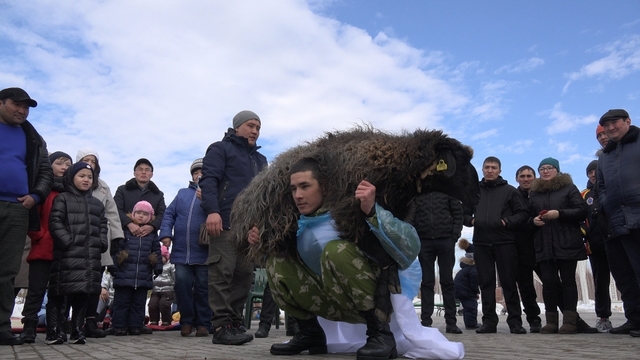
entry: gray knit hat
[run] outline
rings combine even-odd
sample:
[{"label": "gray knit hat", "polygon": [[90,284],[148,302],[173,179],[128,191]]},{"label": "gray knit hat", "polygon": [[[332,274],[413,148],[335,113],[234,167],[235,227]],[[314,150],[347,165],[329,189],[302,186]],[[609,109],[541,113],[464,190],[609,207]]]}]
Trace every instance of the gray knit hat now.
[{"label": "gray knit hat", "polygon": [[203,165],[203,158],[199,158],[195,160],[194,160],[192,164],[191,163],[190,172],[192,176],[194,172],[199,169],[202,169]]},{"label": "gray knit hat", "polygon": [[247,110],[243,110],[234,116],[232,123],[233,123],[233,129],[236,129],[244,123],[249,120],[253,119],[259,121],[257,122],[261,122],[261,121],[258,115],[252,111]]}]

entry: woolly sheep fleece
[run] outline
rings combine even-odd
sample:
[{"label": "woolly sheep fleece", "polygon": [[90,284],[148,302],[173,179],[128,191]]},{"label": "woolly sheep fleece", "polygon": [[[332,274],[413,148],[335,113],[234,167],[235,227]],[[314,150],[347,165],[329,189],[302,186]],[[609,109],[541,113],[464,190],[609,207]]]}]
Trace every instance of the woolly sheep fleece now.
[{"label": "woolly sheep fleece", "polygon": [[[296,237],[298,213],[290,189],[290,167],[303,157],[311,157],[319,162],[322,174],[319,180],[325,191],[323,207],[330,211],[342,238],[356,242],[361,249],[375,258],[384,266],[384,256],[375,256],[379,249],[379,243],[365,222],[365,216],[353,194],[357,186],[364,178],[376,186],[376,202],[402,220],[413,198],[423,191],[437,190],[448,194],[462,201],[466,213],[471,213],[479,199],[478,173],[470,162],[473,155],[472,149],[438,130],[417,130],[412,133],[393,134],[377,130],[370,126],[358,126],[350,130],[329,132],[317,140],[293,148],[279,155],[267,168],[257,175],[245,190],[236,198],[231,215],[232,230],[240,250],[246,253],[248,259],[260,263],[268,255],[276,254],[296,257]],[[254,225],[260,230],[260,242],[254,246],[248,246],[247,233]],[[438,167],[438,163],[446,163],[446,168]]]}]

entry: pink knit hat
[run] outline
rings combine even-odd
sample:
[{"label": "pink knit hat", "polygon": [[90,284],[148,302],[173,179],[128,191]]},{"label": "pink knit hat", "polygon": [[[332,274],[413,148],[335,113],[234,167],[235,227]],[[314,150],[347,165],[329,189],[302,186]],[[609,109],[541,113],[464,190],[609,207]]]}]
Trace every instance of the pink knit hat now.
[{"label": "pink knit hat", "polygon": [[136,212],[137,211],[142,211],[146,212],[150,214],[150,216],[154,216],[154,210],[152,206],[149,202],[145,201],[139,201],[134,207],[132,211],[132,214]]}]

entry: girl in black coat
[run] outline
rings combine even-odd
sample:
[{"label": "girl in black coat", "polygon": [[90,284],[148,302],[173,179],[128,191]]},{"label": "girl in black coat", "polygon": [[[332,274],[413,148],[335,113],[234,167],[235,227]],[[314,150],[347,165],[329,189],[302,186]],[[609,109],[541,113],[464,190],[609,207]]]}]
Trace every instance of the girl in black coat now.
[{"label": "girl in black coat", "polygon": [[103,204],[91,195],[94,171],[88,163],[80,162],[75,164],[65,172],[63,179],[64,191],[54,199],[49,220],[49,229],[54,242],[52,266],[49,281],[47,311],[47,344],[62,344],[64,340],[60,331],[62,324],[67,320],[63,315],[63,305],[65,296],[72,309],[72,326],[70,342],[76,344],[85,344],[85,337],[82,330],[85,318],[87,295],[101,292],[101,253],[107,251],[107,222]]},{"label": "girl in black coat", "polygon": [[[580,226],[587,215],[586,204],[582,198],[578,189],[573,183],[570,175],[559,173],[559,162],[552,158],[546,158],[540,163],[538,171],[541,177],[533,181],[529,202],[529,209],[534,227],[534,244],[536,255],[536,261],[540,264],[541,279],[543,283],[543,293],[547,320],[547,324],[541,329],[541,333],[576,333],[577,309],[578,294],[575,276],[578,261],[587,259]],[[563,296],[563,325],[558,330],[558,310],[557,281],[559,273]]]}]

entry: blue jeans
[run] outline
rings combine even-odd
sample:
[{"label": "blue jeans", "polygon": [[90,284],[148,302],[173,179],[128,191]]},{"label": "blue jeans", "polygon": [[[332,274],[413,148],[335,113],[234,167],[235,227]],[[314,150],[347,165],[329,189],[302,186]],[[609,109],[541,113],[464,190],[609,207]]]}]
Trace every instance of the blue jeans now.
[{"label": "blue jeans", "polygon": [[211,326],[210,321],[212,317],[211,310],[208,300],[208,265],[200,265],[175,264],[175,286],[174,287],[176,303],[180,312],[180,321],[181,325],[185,324],[199,326],[203,326],[210,330]]}]

